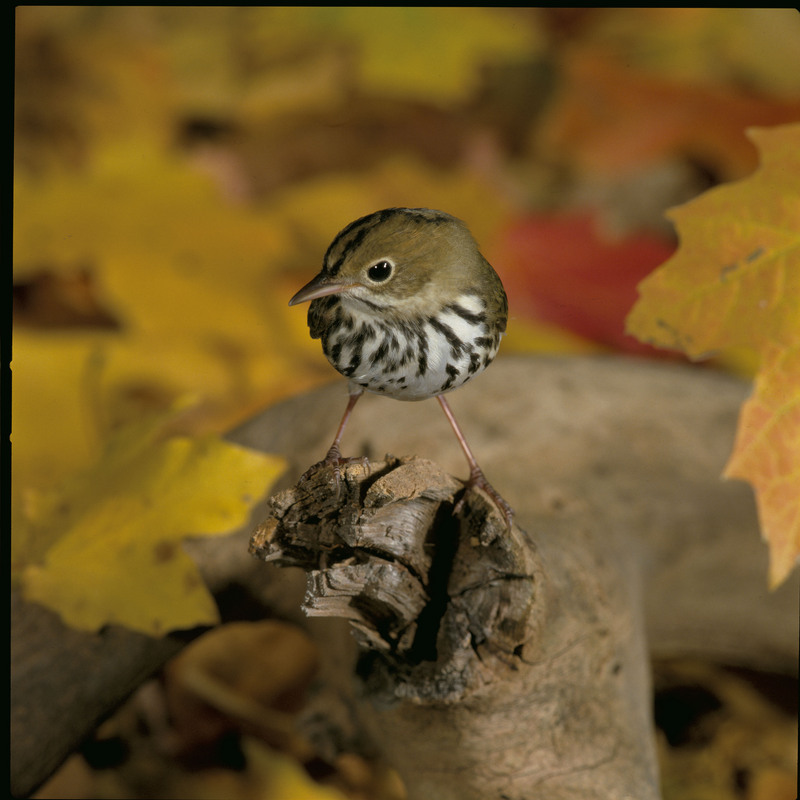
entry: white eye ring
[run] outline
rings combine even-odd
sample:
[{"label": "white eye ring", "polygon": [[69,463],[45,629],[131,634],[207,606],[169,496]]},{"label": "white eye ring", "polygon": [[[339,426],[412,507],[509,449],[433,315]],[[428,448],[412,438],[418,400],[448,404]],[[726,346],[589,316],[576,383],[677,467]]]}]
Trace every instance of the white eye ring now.
[{"label": "white eye ring", "polygon": [[371,283],[383,283],[392,275],[394,268],[394,263],[387,259],[383,258],[377,261],[368,268],[366,272],[366,276]]}]

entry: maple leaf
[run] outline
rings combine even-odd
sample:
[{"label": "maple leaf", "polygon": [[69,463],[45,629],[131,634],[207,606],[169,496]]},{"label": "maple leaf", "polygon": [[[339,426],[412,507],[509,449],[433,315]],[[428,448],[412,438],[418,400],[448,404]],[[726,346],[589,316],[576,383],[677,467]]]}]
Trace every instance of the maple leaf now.
[{"label": "maple leaf", "polygon": [[662,347],[682,350],[695,359],[707,356],[722,348],[738,346],[760,347],[770,341],[789,344],[800,339],[800,270],[797,265],[800,240],[800,124],[748,132],[762,151],[762,167],[749,178],[715,188],[666,213],[678,229],[682,245],[675,255],[639,285],[640,299],[628,318],[628,329],[640,339]]},{"label": "maple leaf", "polygon": [[784,349],[773,346],[765,356],[756,383],[755,390],[742,409],[733,453],[725,469],[725,477],[745,479],[752,484],[758,496],[761,529],[771,548],[769,579],[771,587],[777,587],[788,575],[800,549],[800,457],[800,365],[800,347]]},{"label": "maple leaf", "polygon": [[22,573],[23,595],[58,612],[67,624],[83,630],[97,630],[107,624],[120,624],[151,635],[218,622],[217,608],[192,559],[182,549],[179,542],[187,536],[222,535],[245,523],[252,505],[263,496],[283,469],[284,460],[228,443],[215,436],[161,438],[167,421],[163,418],[128,426],[113,437],[100,461],[69,480],[61,489],[41,494],[27,525],[31,531],[15,530],[15,536],[33,535],[40,544],[49,537],[51,543],[39,564],[29,564]]},{"label": "maple leaf", "polygon": [[626,320],[628,332],[655,346],[682,350],[695,360],[725,348],[746,347],[758,353],[760,365],[754,394],[742,411],[733,453],[724,474],[748,480],[755,488],[762,531],[770,547],[770,583],[774,588],[788,575],[800,552],[800,378],[797,353],[800,348],[800,123],[769,129],[749,129],[748,134],[761,152],[761,167],[750,177],[709,191],[668,214],[677,226],[681,244],[676,254],[639,285],[639,299]]}]

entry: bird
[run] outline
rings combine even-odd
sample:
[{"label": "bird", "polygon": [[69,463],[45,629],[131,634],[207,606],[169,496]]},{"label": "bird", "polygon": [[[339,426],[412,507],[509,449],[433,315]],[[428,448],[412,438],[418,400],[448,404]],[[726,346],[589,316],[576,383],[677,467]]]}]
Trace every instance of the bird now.
[{"label": "bird", "polygon": [[[471,470],[464,489],[481,488],[490,496],[511,529],[514,511],[486,479],[444,395],[456,389],[482,372],[494,359],[507,326],[508,302],[501,279],[483,255],[464,221],[434,208],[385,208],[354,220],[339,232],[325,252],[321,271],[290,299],[289,306],[310,302],[307,318],[311,338],[321,340],[323,352],[330,364],[349,381],[349,400],[330,449],[319,465],[335,465],[338,484],[338,466],[351,460],[341,457],[340,442],[354,407],[365,391],[404,401],[417,401],[436,397],[451,426]],[[466,496],[466,491],[453,510],[457,513]]]}]

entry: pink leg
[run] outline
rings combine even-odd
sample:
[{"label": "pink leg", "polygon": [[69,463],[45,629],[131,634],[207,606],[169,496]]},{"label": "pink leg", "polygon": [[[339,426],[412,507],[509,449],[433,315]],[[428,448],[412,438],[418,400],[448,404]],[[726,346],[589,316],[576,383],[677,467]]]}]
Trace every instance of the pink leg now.
[{"label": "pink leg", "polygon": [[339,446],[345,428],[356,403],[363,393],[360,391],[356,393],[350,394],[348,403],[346,409],[339,425],[333,442],[324,460],[324,463],[334,463],[342,460]]},{"label": "pink leg", "polygon": [[359,391],[350,395],[346,409],[336,432],[334,440],[324,459],[311,467],[301,477],[301,481],[306,479],[319,468],[332,465],[334,469],[334,476],[337,487],[339,487],[341,474],[340,469],[341,465],[349,463],[368,463],[367,457],[353,458],[342,458],[339,447],[341,439],[350,416],[358,400],[363,392]]},{"label": "pink leg", "polygon": [[[513,509],[489,483],[486,479],[471,450],[451,410],[449,405],[443,395],[436,395],[438,400],[453,429],[470,467],[470,476],[466,484],[467,490],[474,487],[482,488],[492,499],[504,517],[509,528],[513,525]],[[457,511],[463,501],[463,497],[456,507]]]}]

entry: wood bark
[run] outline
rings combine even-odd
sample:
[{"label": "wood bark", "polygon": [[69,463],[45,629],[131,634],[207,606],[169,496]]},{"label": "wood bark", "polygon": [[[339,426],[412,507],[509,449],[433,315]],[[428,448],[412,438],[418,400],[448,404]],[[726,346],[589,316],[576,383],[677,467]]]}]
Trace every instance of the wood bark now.
[{"label": "wood bark", "polygon": [[494,797],[602,798],[617,797],[655,798],[659,796],[654,741],[648,711],[650,700],[641,600],[630,569],[604,557],[602,539],[585,534],[561,545],[545,562],[536,540],[516,525],[509,531],[489,498],[471,490],[455,516],[453,510],[464,490],[461,483],[427,460],[413,458],[344,467],[339,481],[329,465],[272,499],[272,515],[255,533],[250,547],[261,559],[308,570],[306,614],[348,618],[363,654],[358,669],[371,710],[367,715],[377,741],[404,778],[411,798],[449,800]]},{"label": "wood bark", "polygon": [[[545,621],[541,648],[567,634],[570,618],[560,607],[575,602],[589,630],[611,624],[604,650],[582,654],[580,641],[530,684],[530,705],[553,709],[564,694],[557,683],[562,664],[600,674],[607,689],[614,683],[600,668],[620,654],[619,680],[635,688],[637,669],[647,695],[646,654],[636,653],[634,630],[645,629],[650,657],[691,656],[796,675],[797,665],[798,575],[774,593],[766,589],[767,550],[761,541],[750,487],[718,478],[732,447],[737,414],[749,388],[743,382],[702,369],[616,358],[499,358],[488,373],[455,393],[450,401],[487,476],[516,509],[518,522],[536,542],[529,556],[544,567],[533,606]],[[143,679],[180,648],[188,636],[156,640],[114,627],[95,635],[68,630],[55,615],[11,595],[12,729],[11,787],[17,797],[30,793]],[[190,542],[187,546],[230,619],[230,596],[255,595],[278,616],[302,622],[323,645],[328,660],[326,713],[335,728],[330,741],[364,741],[356,716],[371,716],[373,730],[397,728],[398,764],[413,762],[416,749],[431,748],[434,730],[444,749],[465,748],[473,768],[505,773],[501,740],[472,737],[475,702],[484,709],[491,685],[459,702],[436,700],[421,715],[417,699],[394,704],[377,712],[351,692],[352,650],[346,623],[330,619],[303,619],[300,610],[306,582],[300,570],[266,566],[246,553],[253,527],[269,514],[266,504],[254,511],[252,523],[227,538]],[[358,405],[343,444],[344,453],[382,460],[385,452],[412,453],[435,460],[444,472],[465,477],[464,459],[436,403],[401,403],[368,395]],[[289,466],[278,490],[287,488],[325,452],[348,395],[339,382],[272,407],[231,433],[232,441],[286,456]],[[599,707],[587,701],[585,713],[564,712],[508,734],[527,740],[532,754],[558,759],[583,735],[569,727],[596,719],[597,743],[606,721],[589,713]],[[480,656],[492,665],[506,657],[503,650],[487,652],[486,643]],[[626,716],[649,718],[648,700]],[[547,782],[535,796],[554,797]],[[380,658],[374,657],[373,674],[380,674]],[[519,651],[530,653],[535,635]],[[536,674],[533,656],[525,674]],[[482,562],[492,545],[480,548]],[[369,691],[379,696],[374,678]]]}]

